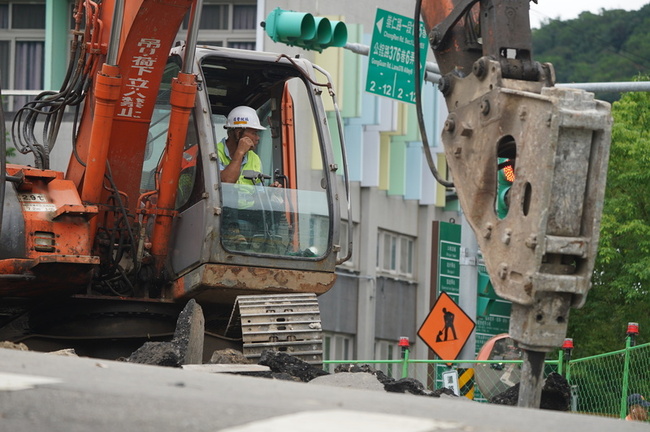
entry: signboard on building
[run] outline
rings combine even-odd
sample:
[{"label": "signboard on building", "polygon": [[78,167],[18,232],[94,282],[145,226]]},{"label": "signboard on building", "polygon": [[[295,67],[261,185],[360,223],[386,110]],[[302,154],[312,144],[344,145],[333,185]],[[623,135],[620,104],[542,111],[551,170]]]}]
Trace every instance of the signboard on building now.
[{"label": "signboard on building", "polygon": [[420,68],[421,74],[418,79],[423,80],[426,62],[427,44],[426,33],[423,23],[418,22],[418,28],[415,27],[413,19],[381,9],[377,9],[369,55],[368,69],[366,83],[366,91],[372,93],[410,103],[415,103],[415,65],[414,42],[414,30],[419,30]]}]

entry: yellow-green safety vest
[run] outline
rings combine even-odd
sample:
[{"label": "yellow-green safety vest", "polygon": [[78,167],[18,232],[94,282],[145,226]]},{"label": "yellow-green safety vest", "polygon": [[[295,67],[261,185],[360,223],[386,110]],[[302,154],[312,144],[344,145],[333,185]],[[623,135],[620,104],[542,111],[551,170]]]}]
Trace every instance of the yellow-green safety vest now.
[{"label": "yellow-green safety vest", "polygon": [[[242,171],[249,170],[260,172],[262,171],[262,165],[259,157],[254,151],[248,151],[246,154],[244,163],[242,165],[239,178],[235,184],[245,184],[252,185],[256,184],[252,180],[244,178]],[[223,140],[217,143],[217,152],[220,163],[220,167],[225,167],[231,163],[231,158],[226,154],[225,137]]]}]

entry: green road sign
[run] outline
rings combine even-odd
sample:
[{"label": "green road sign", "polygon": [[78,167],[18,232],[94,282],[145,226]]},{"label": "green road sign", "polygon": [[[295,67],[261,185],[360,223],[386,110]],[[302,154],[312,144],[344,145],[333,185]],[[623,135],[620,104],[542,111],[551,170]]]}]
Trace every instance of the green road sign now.
[{"label": "green road sign", "polygon": [[460,225],[443,222],[439,222],[438,227],[438,248],[437,255],[438,293],[444,292],[450,295],[457,301],[460,293],[460,251],[461,229]]},{"label": "green road sign", "polygon": [[[377,9],[370,51],[366,87],[366,91],[372,93],[410,103],[415,103],[415,69],[413,40],[414,36],[414,20],[410,18],[381,9]],[[419,42],[421,66],[421,75],[419,79],[423,81],[426,61],[427,46],[426,33],[423,23],[419,22]]]}]

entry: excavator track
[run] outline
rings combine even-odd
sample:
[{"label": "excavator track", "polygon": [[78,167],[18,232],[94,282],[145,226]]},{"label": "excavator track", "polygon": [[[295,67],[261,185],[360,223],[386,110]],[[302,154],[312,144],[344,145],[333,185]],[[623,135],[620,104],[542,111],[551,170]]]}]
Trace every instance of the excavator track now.
[{"label": "excavator track", "polygon": [[322,337],[320,313],[316,294],[304,294],[250,295],[237,297],[229,327],[234,324],[240,318],[243,343],[243,353],[247,358],[256,361],[261,357],[262,352],[268,349],[284,352],[313,365],[322,365]]}]

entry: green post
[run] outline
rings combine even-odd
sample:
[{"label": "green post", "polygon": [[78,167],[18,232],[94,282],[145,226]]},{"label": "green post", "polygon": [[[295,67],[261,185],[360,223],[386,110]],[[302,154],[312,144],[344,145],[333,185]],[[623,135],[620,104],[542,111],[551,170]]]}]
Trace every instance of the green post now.
[{"label": "green post", "polygon": [[408,337],[402,336],[399,341],[399,345],[401,349],[402,365],[402,378],[408,377],[408,373],[409,351],[409,347],[410,345]]},{"label": "green post", "polygon": [[403,352],[402,371],[402,378],[407,378],[408,376],[408,372],[409,352],[410,351],[407,347]]},{"label": "green post", "polygon": [[628,322],[628,325],[626,333],[626,339],[625,358],[623,378],[623,388],[621,398],[621,409],[620,418],[623,419],[627,416],[627,400],[629,388],[629,377],[630,355],[630,350],[636,343],[635,338],[639,333],[639,326],[637,322]]},{"label": "green post", "polygon": [[564,376],[563,370],[564,360],[564,351],[562,350],[560,350],[558,356],[558,373],[563,376]]},{"label": "green post", "polygon": [[632,338],[629,334],[626,338],[626,345],[624,359],[624,370],[622,382],[622,390],[620,408],[620,418],[623,419],[627,416],[627,396],[629,388],[629,373],[630,353],[630,349],[632,345]]},{"label": "green post", "polygon": [[572,338],[565,338],[565,341],[563,343],[559,358],[560,359],[559,364],[559,372],[562,376],[563,367],[566,361],[566,375],[565,377],[568,382],[570,374],[569,367],[572,351],[574,347],[573,340]]}]

